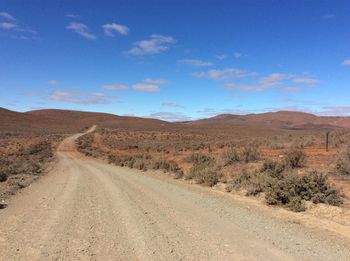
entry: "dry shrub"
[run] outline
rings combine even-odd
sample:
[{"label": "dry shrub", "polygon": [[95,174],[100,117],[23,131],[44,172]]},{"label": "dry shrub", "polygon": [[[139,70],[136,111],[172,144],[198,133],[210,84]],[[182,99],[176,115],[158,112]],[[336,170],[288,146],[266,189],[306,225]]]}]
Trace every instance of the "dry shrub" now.
[{"label": "dry shrub", "polygon": [[229,151],[225,152],[222,156],[222,158],[224,162],[224,166],[232,165],[233,164],[239,162],[244,162],[246,163],[253,162],[259,159],[260,155],[258,150],[256,146],[248,145],[249,146],[245,146],[242,150],[232,149]]},{"label": "dry shrub", "polygon": [[202,154],[193,154],[192,157],[193,165],[189,172],[189,175],[186,176],[187,179],[193,178],[198,184],[204,184],[210,187],[216,185],[221,175],[221,173],[215,169],[215,159]]},{"label": "dry shrub", "polygon": [[347,148],[340,150],[338,153],[335,166],[335,170],[336,174],[343,175],[341,176],[346,176],[350,175],[350,149],[348,146]]},{"label": "dry shrub", "polygon": [[304,166],[306,161],[306,155],[302,149],[295,147],[293,147],[284,153],[284,162],[286,165],[287,166],[293,169],[296,168],[300,168]]},{"label": "dry shrub", "polygon": [[311,201],[316,204],[321,203],[338,206],[342,204],[342,195],[338,189],[329,183],[327,176],[314,170],[310,171],[304,176],[301,177],[281,162],[269,160],[265,161],[261,170],[249,172],[245,170],[235,176],[227,190],[244,188],[243,189],[247,190],[247,195],[256,195],[262,192],[265,192],[265,198],[267,203],[271,205],[281,205],[297,212],[306,210],[304,201]]}]

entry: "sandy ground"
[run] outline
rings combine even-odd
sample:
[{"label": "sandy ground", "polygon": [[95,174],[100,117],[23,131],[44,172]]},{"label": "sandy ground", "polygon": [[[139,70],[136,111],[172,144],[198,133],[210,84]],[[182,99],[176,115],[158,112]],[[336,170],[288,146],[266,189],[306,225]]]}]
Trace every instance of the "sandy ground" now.
[{"label": "sandy ground", "polygon": [[217,193],[154,174],[108,165],[100,161],[84,157],[75,151],[74,140],[82,134],[77,134],[65,140],[59,147],[57,164],[52,171],[11,199],[7,208],[0,211],[0,260],[350,260],[350,240],[345,233],[339,233],[314,226],[305,226],[301,223],[275,216],[274,210],[262,211],[258,206],[234,199],[228,195]]}]

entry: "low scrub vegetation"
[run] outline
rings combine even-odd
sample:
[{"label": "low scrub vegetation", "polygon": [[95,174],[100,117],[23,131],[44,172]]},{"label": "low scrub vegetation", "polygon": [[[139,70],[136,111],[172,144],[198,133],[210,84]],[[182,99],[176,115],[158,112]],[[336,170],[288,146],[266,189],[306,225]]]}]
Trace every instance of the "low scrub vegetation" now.
[{"label": "low scrub vegetation", "polygon": [[233,148],[222,155],[222,158],[224,162],[224,166],[228,166],[238,162],[242,162],[247,163],[256,161],[260,158],[260,154],[256,146],[245,146],[243,149],[239,150],[235,148]]},{"label": "low scrub vegetation", "polygon": [[162,170],[166,173],[167,172],[174,173],[176,178],[180,178],[184,175],[182,170],[175,161],[168,160],[164,159],[157,160],[153,160],[151,156],[143,154],[141,155],[132,155],[134,156],[126,155],[120,155],[108,154],[108,162],[111,164],[117,165],[122,167],[126,166],[130,168],[134,168],[145,171],[149,169],[158,170]]},{"label": "low scrub vegetation", "polygon": [[61,137],[53,135],[41,136],[31,136],[27,135],[6,135],[0,142],[5,146],[1,152],[0,150],[1,155],[0,162],[0,182],[5,182],[9,177],[20,174],[27,175],[37,175],[43,172],[47,163],[53,159],[54,155],[53,153],[54,149]]},{"label": "low scrub vegetation", "polygon": [[191,158],[193,165],[186,176],[187,179],[193,179],[199,184],[203,184],[211,187],[218,183],[219,179],[221,175],[219,171],[215,168],[215,159],[211,157],[201,154],[197,153],[192,155]]},{"label": "low scrub vegetation", "polygon": [[299,168],[304,167],[306,160],[306,155],[302,149],[296,147],[292,147],[284,153],[284,161],[287,166],[291,168]]},{"label": "low scrub vegetation", "polygon": [[350,148],[348,147],[339,151],[337,157],[335,167],[335,173],[342,176],[350,176]]},{"label": "low scrub vegetation", "polygon": [[[343,199],[339,191],[331,184],[323,173],[328,173],[330,169],[328,166],[336,166],[333,172],[344,176],[350,174],[350,151],[340,151],[336,161],[332,162],[332,158],[319,151],[325,149],[325,134],[320,132],[284,130],[256,130],[252,128],[197,128],[179,128],[165,129],[99,129],[95,133],[86,135],[79,139],[78,146],[80,151],[89,156],[104,158],[108,156],[108,160],[111,164],[144,170],[161,170],[167,173],[172,173],[174,177],[192,180],[196,183],[212,187],[220,181],[228,183],[227,190],[243,189],[247,195],[254,195],[263,194],[268,204],[275,205],[280,205],[295,211],[301,211],[305,209],[305,201],[335,205],[340,205]],[[327,166],[317,172],[307,171],[308,169],[317,168],[319,163],[327,162]],[[340,143],[331,135],[331,146],[336,147],[335,142]],[[346,140],[346,137],[342,134],[339,139]]]},{"label": "low scrub vegetation", "polygon": [[263,192],[265,193],[266,202],[271,205],[281,205],[297,212],[305,210],[305,201],[310,201],[316,204],[319,203],[323,203],[338,206],[342,204],[343,200],[341,193],[334,186],[329,183],[327,176],[314,170],[302,176],[295,173],[291,167],[280,162],[268,160],[264,163],[262,169],[250,172],[244,171],[235,176],[228,188],[228,190],[237,189],[245,189],[247,195],[256,195]]}]

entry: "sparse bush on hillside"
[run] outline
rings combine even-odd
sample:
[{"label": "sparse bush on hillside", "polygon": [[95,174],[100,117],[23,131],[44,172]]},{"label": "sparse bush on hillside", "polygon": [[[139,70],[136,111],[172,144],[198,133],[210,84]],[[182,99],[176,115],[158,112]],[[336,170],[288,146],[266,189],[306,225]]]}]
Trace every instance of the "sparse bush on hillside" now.
[{"label": "sparse bush on hillside", "polygon": [[347,148],[340,150],[338,153],[335,166],[335,173],[341,175],[346,176],[350,175],[350,147],[347,147]]},{"label": "sparse bush on hillside", "polygon": [[292,147],[294,148],[291,148],[287,151],[284,154],[284,161],[286,165],[287,166],[293,169],[294,168],[300,168],[304,166],[306,161],[306,155],[303,150],[296,147]]}]

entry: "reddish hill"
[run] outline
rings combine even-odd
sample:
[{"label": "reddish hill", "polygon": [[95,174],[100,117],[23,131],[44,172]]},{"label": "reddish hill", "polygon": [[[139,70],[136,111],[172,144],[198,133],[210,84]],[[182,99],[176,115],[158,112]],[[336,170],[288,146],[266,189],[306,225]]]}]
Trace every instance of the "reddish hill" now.
[{"label": "reddish hill", "polygon": [[302,112],[284,111],[280,111],[276,112],[271,112],[259,114],[238,115],[224,114],[210,118],[194,121],[187,124],[202,126],[230,125],[257,126],[263,127],[261,126],[276,128],[299,129],[323,129],[346,128],[350,127],[350,117],[334,117],[318,116],[311,114]]},{"label": "reddish hill", "polygon": [[165,128],[173,126],[200,127],[212,127],[236,125],[237,126],[263,127],[290,129],[323,129],[346,128],[350,128],[350,117],[324,117],[302,112],[281,111],[258,114],[239,115],[223,114],[211,118],[181,123],[172,123],[155,119],[151,119],[135,117],[120,116],[104,113],[88,112],[52,109],[31,111],[23,113],[11,111],[0,107],[0,131],[37,132],[48,132],[73,133],[78,132],[85,128],[95,124],[101,127],[116,128],[133,128],[144,129]]},{"label": "reddish hill", "polygon": [[23,113],[16,112],[0,108],[0,131],[17,131],[21,132],[25,131],[46,132],[56,132],[71,133],[81,131],[83,128],[91,126],[95,124],[102,127],[117,128],[161,128],[172,124],[167,122],[155,119],[151,119],[135,117],[118,116],[116,115],[104,113],[86,112],[66,110],[58,110],[54,109],[30,111]]}]

